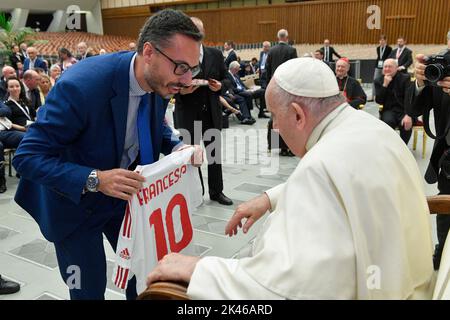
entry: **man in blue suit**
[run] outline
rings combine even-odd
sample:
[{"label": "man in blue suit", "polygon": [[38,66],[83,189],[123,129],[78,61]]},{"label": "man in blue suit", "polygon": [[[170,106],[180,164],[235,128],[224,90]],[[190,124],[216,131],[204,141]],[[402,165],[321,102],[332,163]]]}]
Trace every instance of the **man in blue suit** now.
[{"label": "man in blue suit", "polygon": [[27,70],[36,68],[40,68],[47,72],[47,66],[45,62],[41,59],[37,57],[38,52],[36,48],[32,47],[28,47],[27,50],[28,58],[25,59],[24,63],[23,72],[25,73]]},{"label": "man in blue suit", "polygon": [[[58,80],[38,113],[37,121],[29,128],[16,153],[13,164],[21,178],[15,198],[16,202],[34,217],[45,237],[50,241],[54,242],[61,276],[68,285],[72,299],[103,299],[106,285],[106,263],[102,232],[115,250],[126,203],[141,188],[144,177],[128,169],[138,163],[146,164],[157,161],[161,153],[168,154],[179,147],[180,142],[164,122],[167,98],[179,92],[182,87],[190,84],[192,79],[199,71],[199,49],[202,36],[189,17],[179,11],[162,10],[148,19],[140,33],[137,52],[122,52],[85,59],[72,67]],[[136,298],[135,284],[129,282],[126,298]],[[147,129],[148,135],[142,135]]]}]

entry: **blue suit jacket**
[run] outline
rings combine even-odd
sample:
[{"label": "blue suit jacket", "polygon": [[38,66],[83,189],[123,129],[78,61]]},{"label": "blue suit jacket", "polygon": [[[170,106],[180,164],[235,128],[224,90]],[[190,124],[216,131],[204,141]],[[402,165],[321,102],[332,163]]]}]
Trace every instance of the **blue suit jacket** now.
[{"label": "blue suit jacket", "polygon": [[[89,193],[81,195],[87,178],[93,169],[107,170],[120,167],[126,132],[129,92],[129,67],[134,52],[121,52],[83,60],[73,66],[64,73],[48,95],[45,105],[40,108],[36,122],[30,127],[16,152],[13,163],[21,178],[14,200],[37,221],[45,237],[49,240],[55,242],[63,239],[71,233],[92,214],[105,216],[105,222],[114,212],[124,212],[126,202],[100,193]],[[169,154],[180,141],[174,136],[171,129],[164,122],[167,101],[157,96],[156,105],[151,110],[151,137],[154,159],[159,159],[160,153]]]},{"label": "blue suit jacket", "polygon": [[[43,60],[37,57],[34,66],[35,68],[39,68],[44,69],[47,73],[47,66]],[[30,59],[28,58],[26,58],[24,62],[23,71],[24,72],[28,70],[29,68],[30,63]]]}]

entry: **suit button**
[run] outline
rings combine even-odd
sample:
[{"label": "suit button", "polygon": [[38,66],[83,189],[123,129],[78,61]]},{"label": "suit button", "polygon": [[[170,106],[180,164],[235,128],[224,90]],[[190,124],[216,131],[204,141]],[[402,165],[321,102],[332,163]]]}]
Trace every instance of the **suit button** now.
[{"label": "suit button", "polygon": [[93,212],[93,210],[91,209],[86,209],[86,211],[90,216]]}]

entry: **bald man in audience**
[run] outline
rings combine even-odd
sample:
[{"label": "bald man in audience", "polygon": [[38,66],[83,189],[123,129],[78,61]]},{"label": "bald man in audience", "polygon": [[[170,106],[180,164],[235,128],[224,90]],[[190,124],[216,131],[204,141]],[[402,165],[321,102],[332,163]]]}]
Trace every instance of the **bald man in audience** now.
[{"label": "bald man in audience", "polygon": [[320,49],[324,54],[324,62],[329,63],[334,61],[333,56],[336,56],[339,60],[341,57],[342,56],[338,54],[332,46],[330,46],[330,41],[329,39],[325,39],[324,42],[324,46]]},{"label": "bald man in audience", "polygon": [[25,59],[24,64],[24,72],[25,72],[30,69],[32,70],[35,68],[41,68],[45,70],[46,73],[47,71],[47,66],[43,60],[37,57],[38,53],[37,49],[34,47],[28,47],[27,50],[28,58]]},{"label": "bald man in audience", "polygon": [[314,58],[296,58],[282,64],[276,71],[266,91],[268,107],[274,118],[274,127],[278,129],[290,148],[301,160],[287,181],[244,203],[239,205],[225,229],[226,235],[235,236],[242,225],[244,233],[269,210],[270,212],[253,246],[251,257],[232,259],[209,256],[201,258],[172,253],[165,256],[148,276],[148,285],[161,279],[188,282],[187,294],[194,299],[431,299],[430,285],[433,279],[431,226],[421,175],[414,157],[395,132],[367,113],[354,110],[340,94],[334,74],[326,64]]},{"label": "bald man in audience", "polygon": [[354,109],[359,109],[361,105],[366,105],[367,97],[359,82],[354,78],[348,75],[350,68],[350,64],[348,58],[340,58],[336,63],[336,77],[340,91],[347,100],[347,101]]},{"label": "bald man in audience", "polygon": [[23,80],[23,84],[24,86],[27,99],[31,102],[31,107],[35,110],[37,110],[42,104],[38,87],[41,79],[41,77],[36,71],[32,70],[29,70],[24,73]]},{"label": "bald man in audience", "polygon": [[412,134],[413,118],[408,114],[406,109],[408,105],[407,97],[407,93],[411,85],[410,76],[406,73],[400,72],[397,61],[391,58],[386,60],[383,65],[383,75],[375,80],[375,101],[382,106],[380,113],[380,119],[394,129],[399,128],[400,132],[400,136],[407,145]]},{"label": "bald man in audience", "polygon": [[6,99],[7,91],[6,84],[6,80],[12,77],[16,77],[17,76],[16,71],[13,67],[9,66],[4,66],[2,69],[2,77],[0,80],[0,102],[1,102]]},{"label": "bald man in audience", "polygon": [[259,65],[259,67],[257,71],[258,72],[262,88],[266,88],[267,86],[266,65],[266,63],[269,51],[270,51],[271,45],[269,41],[264,41],[263,44],[263,51],[260,52]]}]

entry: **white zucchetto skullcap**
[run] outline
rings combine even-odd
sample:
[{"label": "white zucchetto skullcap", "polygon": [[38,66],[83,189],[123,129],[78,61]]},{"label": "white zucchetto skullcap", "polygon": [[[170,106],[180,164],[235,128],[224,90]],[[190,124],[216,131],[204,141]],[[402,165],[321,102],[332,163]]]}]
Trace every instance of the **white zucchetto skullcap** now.
[{"label": "white zucchetto skullcap", "polygon": [[302,57],[289,60],[278,67],[273,76],[278,86],[289,93],[297,96],[317,98],[321,98],[328,97],[339,94],[339,88],[337,82],[336,77],[330,67],[323,62],[317,59],[308,57]]}]

